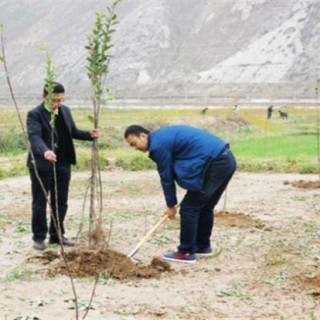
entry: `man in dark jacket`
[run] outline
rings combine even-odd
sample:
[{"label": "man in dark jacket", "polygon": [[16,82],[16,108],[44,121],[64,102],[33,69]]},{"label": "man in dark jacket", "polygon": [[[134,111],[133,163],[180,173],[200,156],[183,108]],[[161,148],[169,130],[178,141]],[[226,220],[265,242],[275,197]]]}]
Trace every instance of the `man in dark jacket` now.
[{"label": "man in dark jacket", "polygon": [[218,137],[202,130],[188,126],[180,125],[164,127],[151,132],[143,127],[136,125],[127,127],[124,136],[129,145],[142,152],[149,152],[149,157],[156,163],[167,207],[165,214],[170,218],[175,217],[177,200],[175,182],[181,187],[188,191],[181,202],[180,209],[180,244],[177,252],[168,252],[163,255],[163,259],[174,261],[191,263],[196,261],[196,256],[211,256],[212,252],[210,241],[214,220],[213,211],[236,169],[236,160],[229,149],[229,145]]},{"label": "man in dark jacket", "polygon": [[[43,102],[39,105],[28,112],[27,117],[27,131],[31,149],[28,155],[27,164],[30,173],[32,194],[32,218],[33,248],[37,250],[44,250],[46,247],[44,241],[48,231],[46,212],[47,200],[46,193],[50,195],[50,202],[55,220],[51,217],[49,229],[50,238],[48,243],[59,243],[59,235],[56,227],[60,228],[62,236],[63,245],[69,246],[73,246],[75,243],[65,237],[64,220],[67,213],[69,184],[71,176],[71,165],[76,163],[76,156],[73,139],[86,140],[92,140],[99,137],[99,130],[95,129],[88,131],[78,130],[72,117],[70,109],[62,103],[64,99],[65,90],[63,85],[55,82],[53,85],[53,93],[51,98],[49,99],[46,85],[43,94]],[[55,163],[57,187],[54,191],[54,165]]]}]

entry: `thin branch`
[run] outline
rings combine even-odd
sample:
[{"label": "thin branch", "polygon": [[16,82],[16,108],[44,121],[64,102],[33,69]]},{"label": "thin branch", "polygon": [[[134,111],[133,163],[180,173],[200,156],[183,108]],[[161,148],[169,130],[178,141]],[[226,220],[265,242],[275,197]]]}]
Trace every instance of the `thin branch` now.
[{"label": "thin branch", "polygon": [[[66,267],[67,273],[70,280],[73,293],[74,297],[75,305],[76,320],[80,319],[79,318],[79,311],[78,298],[75,286],[73,277],[70,270],[66,254],[64,248],[63,241],[63,237],[61,229],[60,217],[59,216],[58,185],[57,176],[56,165],[57,164],[53,163],[54,190],[54,194],[55,204],[53,208],[51,205],[51,217],[53,220],[55,228],[57,232],[61,251],[61,255]],[[54,82],[53,84],[55,74],[54,73],[51,59],[47,54],[46,67],[46,74],[45,85],[47,92],[47,103],[51,106],[53,106],[54,90]],[[51,107],[51,115],[50,119],[51,131],[51,150],[54,150],[55,142],[54,135],[55,123],[57,115]],[[52,211],[54,207],[54,212]]]},{"label": "thin branch", "polygon": [[96,275],[95,281],[91,294],[90,300],[82,319],[84,320],[86,317],[91,307],[95,293],[96,289],[99,279],[99,274],[97,277]]},{"label": "thin branch", "polygon": [[91,176],[88,180],[88,182],[85,190],[83,202],[82,206],[80,222],[78,231],[76,237],[77,238],[81,235],[84,222],[83,224],[85,209],[85,208],[89,192],[91,184],[92,177]]}]

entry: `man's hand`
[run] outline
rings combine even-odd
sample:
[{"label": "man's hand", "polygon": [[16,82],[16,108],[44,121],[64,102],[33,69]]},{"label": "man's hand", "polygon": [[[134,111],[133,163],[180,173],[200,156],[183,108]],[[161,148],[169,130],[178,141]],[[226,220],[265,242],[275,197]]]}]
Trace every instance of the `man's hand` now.
[{"label": "man's hand", "polygon": [[49,150],[50,151],[46,151],[44,154],[44,158],[49,161],[51,162],[55,162],[57,161],[56,156],[56,155],[53,151]]},{"label": "man's hand", "polygon": [[90,134],[92,138],[99,138],[100,136],[100,130],[98,129],[92,129],[91,131],[90,129]]},{"label": "man's hand", "polygon": [[169,216],[168,217],[168,218],[173,219],[175,216],[177,212],[177,211],[176,207],[171,207],[173,208],[167,208],[164,214],[165,215]]}]

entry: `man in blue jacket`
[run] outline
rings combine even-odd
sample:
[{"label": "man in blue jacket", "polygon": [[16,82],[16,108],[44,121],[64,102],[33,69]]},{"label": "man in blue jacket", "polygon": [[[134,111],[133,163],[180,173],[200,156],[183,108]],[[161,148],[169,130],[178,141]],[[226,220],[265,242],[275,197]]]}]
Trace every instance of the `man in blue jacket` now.
[{"label": "man in blue jacket", "polygon": [[[65,92],[63,85],[55,82],[53,85],[53,96],[50,102],[48,98],[48,92],[46,86],[44,87],[42,103],[28,112],[27,117],[27,130],[31,151],[28,155],[27,164],[30,173],[32,194],[32,216],[33,248],[37,250],[44,250],[46,247],[44,241],[49,230],[50,237],[49,243],[59,243],[59,236],[56,225],[60,228],[62,236],[62,243],[66,246],[74,246],[73,242],[65,237],[64,220],[66,215],[68,204],[68,194],[71,175],[71,165],[76,163],[76,156],[73,139],[86,140],[92,140],[99,137],[99,129],[93,129],[89,131],[80,130],[76,127],[69,108],[62,104]],[[46,214],[47,198],[43,188],[50,196],[50,201],[55,219],[51,218],[50,225],[48,230]],[[55,190],[53,163],[55,163],[56,174],[57,190]],[[57,200],[55,196],[57,193]]]},{"label": "man in blue jacket", "polygon": [[165,214],[170,218],[174,217],[177,209],[176,183],[187,191],[180,205],[180,243],[177,252],[168,252],[163,255],[164,259],[173,261],[191,263],[196,261],[196,256],[211,256],[212,252],[210,241],[214,220],[214,208],[227,186],[236,169],[236,160],[229,149],[229,145],[218,137],[203,130],[183,125],[168,126],[152,131],[138,125],[131,125],[125,131],[124,136],[131,147],[143,152],[149,152],[149,157],[156,163],[167,207]]}]

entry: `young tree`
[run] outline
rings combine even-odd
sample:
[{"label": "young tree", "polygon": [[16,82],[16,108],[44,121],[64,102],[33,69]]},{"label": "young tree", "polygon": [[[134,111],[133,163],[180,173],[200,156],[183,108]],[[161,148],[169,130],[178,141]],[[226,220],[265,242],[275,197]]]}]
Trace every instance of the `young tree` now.
[{"label": "young tree", "polygon": [[[87,65],[87,75],[91,83],[91,98],[93,106],[93,116],[89,116],[89,120],[93,123],[95,129],[99,127],[99,118],[102,105],[106,104],[111,99],[109,90],[106,85],[106,79],[109,72],[109,63],[111,58],[110,51],[112,47],[112,35],[115,30],[115,25],[119,22],[115,10],[121,0],[114,0],[109,8],[107,8],[107,13],[97,13],[95,23],[92,32],[88,36],[88,44],[85,48],[88,50]],[[101,222],[102,218],[102,192],[101,173],[99,159],[99,149],[98,142],[95,140],[92,145],[92,158],[90,184],[90,199],[89,216],[90,220],[89,229],[89,246],[97,246],[105,244],[105,237]],[[98,207],[98,215],[96,210]]]},{"label": "young tree", "polygon": [[[35,164],[35,159],[28,139],[26,131],[14,92],[9,75],[9,71],[7,66],[6,59],[4,40],[4,28],[3,24],[0,24],[0,31],[1,51],[0,62],[2,62],[4,66],[6,80],[11,96],[12,101],[13,101],[26,142],[26,145],[31,155],[33,161]],[[53,84],[54,74],[51,57],[47,57],[46,66],[46,75],[45,82],[46,88],[48,92],[48,96],[49,104],[52,100],[53,96]],[[72,275],[71,275],[66,255],[64,249],[63,245],[61,245],[61,255],[66,267],[69,277],[71,284],[72,290],[74,295],[75,309],[75,318],[79,320],[79,312],[78,299],[74,282]],[[53,220],[58,231],[59,239],[62,244],[62,239],[61,230],[57,222],[54,217],[51,204],[47,193],[44,186],[38,173],[37,167],[35,165],[35,172],[38,180],[45,195],[50,208],[50,214],[53,218]],[[54,140],[53,137],[54,123],[56,115],[52,112],[51,116],[52,136],[52,144]],[[55,165],[54,167],[54,174],[55,186],[56,184],[56,178]],[[57,202],[55,207],[58,208]],[[57,200],[57,193],[56,196],[56,202]]]}]

